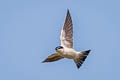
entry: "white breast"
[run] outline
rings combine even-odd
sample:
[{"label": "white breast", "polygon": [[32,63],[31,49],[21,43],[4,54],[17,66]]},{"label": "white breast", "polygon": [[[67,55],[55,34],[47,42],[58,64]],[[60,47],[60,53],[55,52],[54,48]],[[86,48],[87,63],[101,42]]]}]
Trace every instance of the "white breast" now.
[{"label": "white breast", "polygon": [[76,53],[76,51],[74,49],[70,48],[64,48],[63,56],[66,58],[73,59],[75,57]]}]

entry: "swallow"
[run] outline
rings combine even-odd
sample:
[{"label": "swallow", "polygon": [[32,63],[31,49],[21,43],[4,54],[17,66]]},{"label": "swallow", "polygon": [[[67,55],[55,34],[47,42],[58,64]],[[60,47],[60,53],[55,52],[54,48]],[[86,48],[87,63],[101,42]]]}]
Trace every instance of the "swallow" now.
[{"label": "swallow", "polygon": [[78,69],[80,68],[80,67],[83,63],[87,57],[91,50],[81,51],[76,51],[73,47],[73,27],[72,20],[69,10],[67,10],[67,13],[66,18],[61,31],[60,39],[61,45],[56,47],[55,50],[57,52],[47,57],[43,62],[43,63],[48,62],[52,62],[57,61],[61,59],[67,58],[68,59],[72,59],[75,63]]}]

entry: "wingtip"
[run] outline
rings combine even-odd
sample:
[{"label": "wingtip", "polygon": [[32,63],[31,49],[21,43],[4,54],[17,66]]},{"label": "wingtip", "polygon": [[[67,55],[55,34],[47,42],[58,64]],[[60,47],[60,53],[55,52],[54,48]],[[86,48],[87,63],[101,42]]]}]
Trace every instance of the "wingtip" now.
[{"label": "wingtip", "polygon": [[40,62],[43,63],[45,63],[45,61]]},{"label": "wingtip", "polygon": [[67,9],[67,13],[70,14],[69,9]]},{"label": "wingtip", "polygon": [[69,9],[67,9],[67,12],[69,12]]}]

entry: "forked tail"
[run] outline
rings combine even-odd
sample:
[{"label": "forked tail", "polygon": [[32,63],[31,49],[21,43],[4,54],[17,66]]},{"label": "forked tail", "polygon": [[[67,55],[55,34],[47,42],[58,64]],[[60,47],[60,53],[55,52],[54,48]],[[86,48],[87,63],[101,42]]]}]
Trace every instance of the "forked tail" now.
[{"label": "forked tail", "polygon": [[87,57],[91,50],[89,50],[81,52],[77,58],[73,60],[75,61],[73,62],[75,62],[78,69],[80,68],[80,67],[83,63]]}]

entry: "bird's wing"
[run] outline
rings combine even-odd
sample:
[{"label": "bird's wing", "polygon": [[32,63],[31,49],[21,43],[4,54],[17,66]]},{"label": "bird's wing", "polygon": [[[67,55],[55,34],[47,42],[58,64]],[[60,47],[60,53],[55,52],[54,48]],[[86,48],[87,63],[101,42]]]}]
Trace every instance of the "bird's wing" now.
[{"label": "bird's wing", "polygon": [[67,11],[67,15],[62,29],[60,38],[61,42],[61,46],[69,48],[73,48],[73,29],[72,18],[71,18],[69,10]]},{"label": "bird's wing", "polygon": [[60,56],[60,55],[56,53],[54,54],[53,54],[47,57],[43,62],[43,63],[46,62],[51,62],[59,60],[65,57]]}]

